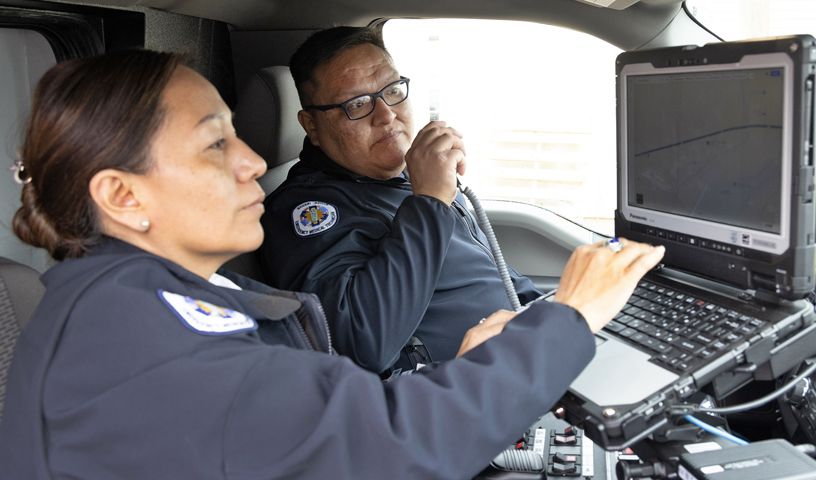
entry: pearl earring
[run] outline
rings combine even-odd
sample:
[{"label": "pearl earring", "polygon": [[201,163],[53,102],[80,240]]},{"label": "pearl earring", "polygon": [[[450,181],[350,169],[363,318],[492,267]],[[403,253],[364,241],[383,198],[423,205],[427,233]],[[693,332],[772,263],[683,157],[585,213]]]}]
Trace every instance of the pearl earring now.
[{"label": "pearl earring", "polygon": [[150,226],[150,221],[147,219],[145,219],[140,222],[140,225],[144,231],[146,231],[148,230]]}]

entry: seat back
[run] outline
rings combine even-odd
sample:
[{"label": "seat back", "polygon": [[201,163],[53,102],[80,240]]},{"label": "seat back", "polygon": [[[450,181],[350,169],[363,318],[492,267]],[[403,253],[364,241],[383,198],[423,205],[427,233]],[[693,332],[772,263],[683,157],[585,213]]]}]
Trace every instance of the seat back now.
[{"label": "seat back", "polygon": [[8,372],[12,359],[16,342],[21,331],[29,319],[44,293],[44,288],[39,280],[39,273],[32,268],[4,258],[0,257],[0,420],[1,422],[5,397],[6,381]]},{"label": "seat back", "polygon": [[253,75],[239,94],[239,99],[235,112],[235,128],[240,137],[267,162],[268,171],[260,181],[266,193],[270,193],[284,181],[288,170],[297,158],[302,147],[304,132],[297,120],[297,114],[300,109],[300,104],[294,82],[287,66],[272,66],[260,70]]},{"label": "seat back", "polygon": [[[301,105],[288,66],[272,66],[260,70],[253,75],[239,94],[239,99],[235,111],[235,127],[239,136],[267,162],[268,171],[259,181],[266,194],[271,193],[284,181],[290,168],[297,160],[305,134],[296,118]],[[264,281],[257,252],[250,252],[239,256],[227,263],[224,267],[259,281]]]}]

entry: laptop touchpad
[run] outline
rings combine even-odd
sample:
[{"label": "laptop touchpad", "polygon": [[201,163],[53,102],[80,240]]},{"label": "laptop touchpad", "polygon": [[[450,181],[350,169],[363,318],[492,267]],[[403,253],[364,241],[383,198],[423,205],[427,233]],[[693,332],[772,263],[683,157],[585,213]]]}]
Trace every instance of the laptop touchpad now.
[{"label": "laptop touchpad", "polygon": [[596,336],[596,354],[593,359],[571,385],[570,390],[600,406],[633,404],[639,402],[677,379],[677,375],[648,361],[650,356],[613,338],[605,339]]}]

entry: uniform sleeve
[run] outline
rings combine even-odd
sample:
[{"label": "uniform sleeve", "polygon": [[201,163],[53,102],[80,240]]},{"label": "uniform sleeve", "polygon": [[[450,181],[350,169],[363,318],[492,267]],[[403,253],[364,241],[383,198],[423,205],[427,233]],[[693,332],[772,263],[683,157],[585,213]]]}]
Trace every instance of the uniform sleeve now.
[{"label": "uniform sleeve", "polygon": [[[342,221],[343,208],[339,208],[341,219],[337,225],[313,238],[297,239],[280,249],[281,245],[264,246],[265,266],[269,272],[278,269],[276,282],[279,288],[298,289],[319,293],[332,329],[333,341],[338,350],[366,369],[377,372],[384,370],[394,361],[421,321],[433,294],[455,226],[456,218],[451,208],[434,198],[414,195],[407,197],[398,208],[392,222],[378,214],[358,214],[353,221]],[[302,266],[299,279],[293,279],[298,263]],[[284,235],[272,233],[272,243]]]},{"label": "uniform sleeve", "polygon": [[594,340],[581,315],[567,306],[540,302],[511,321],[502,334],[469,352],[464,357],[444,363],[430,372],[400,377],[387,384],[343,358],[282,349],[257,362],[238,389],[225,429],[223,452],[227,479],[285,478],[413,478],[434,479],[471,478],[537,418],[551,407],[594,354]]}]

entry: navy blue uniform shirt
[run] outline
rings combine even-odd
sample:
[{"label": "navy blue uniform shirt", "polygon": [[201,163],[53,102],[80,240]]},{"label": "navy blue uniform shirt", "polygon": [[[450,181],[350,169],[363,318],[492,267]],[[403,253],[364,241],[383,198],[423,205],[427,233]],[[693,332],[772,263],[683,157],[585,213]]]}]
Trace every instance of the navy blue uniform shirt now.
[{"label": "navy blue uniform shirt", "polygon": [[[47,293],[18,341],[10,373],[4,416],[0,428],[0,479],[291,479],[470,478],[556,401],[594,354],[594,339],[581,315],[567,306],[540,302],[510,321],[504,333],[449,363],[386,383],[342,357],[330,354],[326,329],[313,296],[278,291],[236,278],[243,291],[216,286],[171,262],[110,239],[85,258],[62,262],[42,276]],[[185,297],[203,311],[191,321],[170,304]],[[235,332],[215,333],[203,322],[217,313]],[[244,315],[257,323],[257,329],[233,320]]]},{"label": "navy blue uniform shirt", "polygon": [[[486,238],[465,206],[464,198],[459,193],[451,207],[433,198],[413,195],[410,183],[402,176],[387,180],[378,180],[356,175],[335,163],[306,139],[298,163],[290,170],[287,180],[265,200],[266,212],[261,220],[265,231],[265,240],[261,250],[262,267],[267,281],[274,287],[318,293],[325,308],[337,350],[371,371],[379,372],[391,366],[410,337],[416,335],[425,345],[434,361],[454,358],[467,329],[498,309],[512,310]],[[510,269],[522,305],[541,295],[529,280]]]}]

